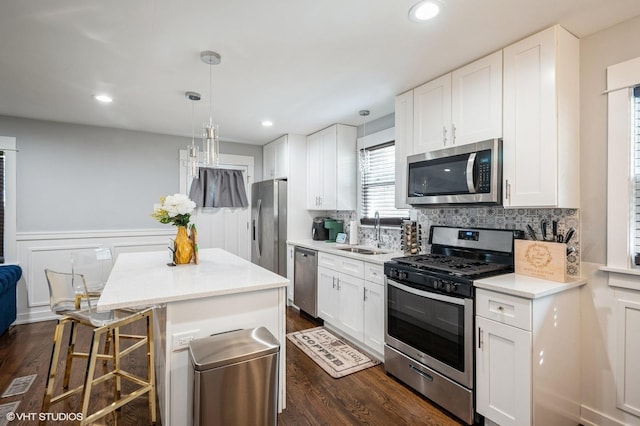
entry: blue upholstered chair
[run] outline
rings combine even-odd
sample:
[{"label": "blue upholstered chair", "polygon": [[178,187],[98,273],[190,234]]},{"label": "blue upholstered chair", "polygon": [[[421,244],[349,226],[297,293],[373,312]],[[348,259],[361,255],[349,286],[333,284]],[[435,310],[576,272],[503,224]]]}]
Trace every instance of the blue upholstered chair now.
[{"label": "blue upholstered chair", "polygon": [[22,269],[16,265],[4,265],[0,267],[0,335],[7,331],[9,327],[16,319],[17,312],[16,307],[16,288],[18,280],[22,277]]}]

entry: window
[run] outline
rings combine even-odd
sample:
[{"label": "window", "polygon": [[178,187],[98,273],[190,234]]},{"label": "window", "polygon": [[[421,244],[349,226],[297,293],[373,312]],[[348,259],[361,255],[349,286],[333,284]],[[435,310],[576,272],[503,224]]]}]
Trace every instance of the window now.
[{"label": "window", "polygon": [[[607,251],[607,264],[601,270],[637,275],[636,253],[640,252],[640,193],[640,136],[640,112],[637,88],[640,84],[640,57],[607,67],[608,124],[607,129],[608,148],[607,155]],[[610,282],[621,282],[610,277]]]},{"label": "window", "polygon": [[0,136],[0,255],[1,263],[12,263],[17,262],[16,219],[16,204],[17,199],[16,194],[16,156],[17,152],[16,147],[16,139],[13,137]]},{"label": "window", "polygon": [[395,208],[395,142],[391,141],[360,150],[361,158],[366,156],[367,167],[362,168],[360,183],[360,214],[362,223],[371,224],[377,210],[383,224],[399,224],[402,218],[409,218],[408,210]]}]

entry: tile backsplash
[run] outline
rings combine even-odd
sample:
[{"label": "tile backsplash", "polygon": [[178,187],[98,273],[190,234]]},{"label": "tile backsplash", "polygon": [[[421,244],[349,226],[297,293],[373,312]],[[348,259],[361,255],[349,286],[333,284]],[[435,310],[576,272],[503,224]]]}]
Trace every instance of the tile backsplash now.
[{"label": "tile backsplash", "polygon": [[[578,209],[508,209],[501,207],[442,207],[430,209],[417,209],[417,221],[422,231],[421,252],[429,252],[428,238],[431,225],[439,225],[469,227],[522,230],[525,234],[527,239],[531,239],[526,230],[527,225],[531,226],[535,231],[539,239],[541,238],[541,223],[544,219],[549,223],[547,236],[551,235],[551,221],[558,221],[558,232],[563,235],[572,227],[576,231],[568,247],[574,247],[575,251],[567,257],[567,275],[576,276],[580,274],[580,218]],[[381,227],[381,248],[397,251],[401,251],[401,227]],[[373,226],[359,226],[358,241],[359,245],[372,246],[376,244]],[[355,211],[336,211],[330,213],[331,217],[343,221],[347,233],[349,221],[358,219]]]}]

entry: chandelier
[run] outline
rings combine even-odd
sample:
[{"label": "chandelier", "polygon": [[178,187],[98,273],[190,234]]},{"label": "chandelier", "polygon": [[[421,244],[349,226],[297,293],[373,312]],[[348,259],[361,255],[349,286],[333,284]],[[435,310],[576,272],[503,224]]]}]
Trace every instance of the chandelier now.
[{"label": "chandelier", "polygon": [[212,76],[212,66],[217,65],[221,63],[221,57],[218,53],[211,51],[203,51],[200,56],[202,61],[209,64],[209,75],[210,79],[209,83],[210,93],[209,99],[210,113],[209,122],[204,124],[203,129],[203,140],[204,162],[205,165],[217,165],[219,161],[219,148],[218,125],[213,123],[213,99]]},{"label": "chandelier", "polygon": [[[221,63],[221,57],[218,53],[211,51],[202,51],[200,57],[203,62],[209,65],[209,121],[203,124],[202,149],[195,145],[195,139],[193,136],[193,122],[192,125],[192,142],[188,149],[189,157],[189,168],[192,176],[195,176],[199,166],[210,166],[219,164],[219,144],[218,125],[213,122],[213,96],[212,73],[212,67]],[[187,92],[186,97],[192,101],[200,100],[200,95],[194,92]],[[192,104],[192,122],[193,120],[193,102]]]}]

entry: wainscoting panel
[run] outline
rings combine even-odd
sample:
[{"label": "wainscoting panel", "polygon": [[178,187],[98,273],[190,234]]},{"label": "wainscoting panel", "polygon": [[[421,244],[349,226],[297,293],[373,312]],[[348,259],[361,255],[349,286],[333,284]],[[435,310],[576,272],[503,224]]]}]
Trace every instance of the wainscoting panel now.
[{"label": "wainscoting panel", "polygon": [[175,235],[175,227],[168,227],[163,229],[147,230],[87,231],[60,232],[50,233],[21,233],[17,234],[18,256],[18,262],[23,269],[23,277],[18,284],[17,293],[17,317],[16,324],[53,319],[57,318],[49,308],[49,293],[44,270],[46,268],[62,272],[71,272],[70,255],[72,251],[101,247],[111,248],[115,260],[120,253],[148,251],[165,251],[169,262],[171,240]]},{"label": "wainscoting panel", "polygon": [[617,292],[617,315],[618,319],[617,332],[617,354],[616,367],[617,401],[618,408],[636,416],[640,416],[640,375],[640,298],[637,294],[632,296],[621,292]]}]

